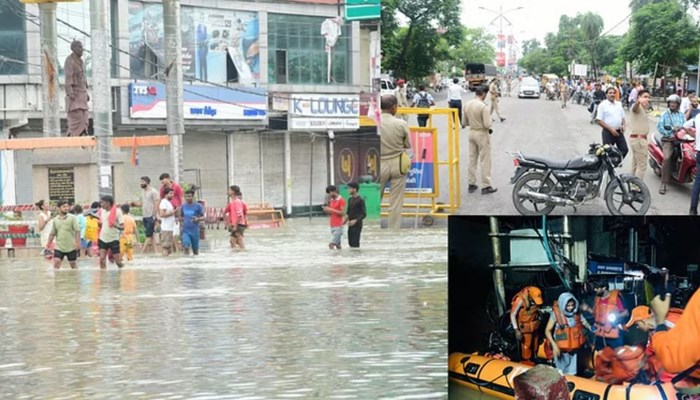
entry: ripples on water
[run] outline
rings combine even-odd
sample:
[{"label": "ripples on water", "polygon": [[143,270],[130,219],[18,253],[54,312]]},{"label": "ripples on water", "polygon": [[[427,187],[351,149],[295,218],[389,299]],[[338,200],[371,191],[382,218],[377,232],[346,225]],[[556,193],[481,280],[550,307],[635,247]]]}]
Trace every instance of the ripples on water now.
[{"label": "ripples on water", "polygon": [[286,229],[248,231],[246,252],[232,253],[222,231],[207,231],[213,248],[203,250],[199,258],[138,256],[120,272],[111,264],[106,271],[97,270],[96,259],[79,261],[79,271],[64,269],[54,272],[43,259],[0,260],[0,399],[58,399],[149,398],[168,399],[284,399],[307,398],[332,399],[426,399],[447,397],[446,231],[442,228],[413,230],[390,233],[370,224],[363,233],[362,250],[334,252],[327,249],[329,234],[326,220],[292,220]]}]

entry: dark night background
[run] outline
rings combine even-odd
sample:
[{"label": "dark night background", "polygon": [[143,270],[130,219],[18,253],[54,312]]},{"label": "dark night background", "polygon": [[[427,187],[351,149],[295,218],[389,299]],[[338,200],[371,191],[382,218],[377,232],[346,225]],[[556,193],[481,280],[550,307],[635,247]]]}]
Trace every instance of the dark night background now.
[{"label": "dark night background", "polygon": [[[488,268],[493,262],[493,252],[489,231],[489,220],[488,216],[470,217],[457,216],[448,218],[448,250],[449,352],[485,351],[489,332],[496,326],[488,319],[487,302],[494,303],[492,271]],[[623,260],[628,260],[629,248],[629,229],[633,228],[638,232],[639,254],[638,262],[651,264],[653,244],[656,249],[656,267],[667,267],[673,275],[688,276],[687,265],[700,263],[700,218],[683,217],[570,217],[571,232],[575,240],[586,240],[588,253],[618,257]],[[544,291],[545,304],[550,304],[564,290],[554,272],[506,272],[506,307],[508,308],[513,295],[528,282],[550,287]],[[532,228],[541,228],[542,217],[498,217],[500,233],[515,229]],[[548,217],[548,223],[552,232],[561,232],[562,217]],[[509,241],[501,239],[502,263],[506,263],[510,260]],[[696,272],[693,280],[697,288],[698,276]]]}]

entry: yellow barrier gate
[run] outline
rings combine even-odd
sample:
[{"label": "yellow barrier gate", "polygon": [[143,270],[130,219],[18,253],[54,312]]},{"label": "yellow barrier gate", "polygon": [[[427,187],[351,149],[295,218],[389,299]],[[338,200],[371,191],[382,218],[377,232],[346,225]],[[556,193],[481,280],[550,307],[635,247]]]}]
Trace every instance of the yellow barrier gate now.
[{"label": "yellow barrier gate", "polygon": [[[412,167],[407,178],[405,197],[415,202],[404,202],[401,216],[423,217],[423,224],[431,226],[434,217],[447,217],[457,212],[461,204],[461,194],[459,159],[459,138],[460,130],[458,113],[456,109],[448,108],[434,108],[430,109],[410,107],[412,108],[398,108],[397,115],[430,115],[426,127],[409,126],[413,152]],[[440,146],[440,130],[433,126],[435,117],[444,117],[447,121],[447,149]],[[447,166],[448,180],[448,202],[440,202],[440,171]],[[389,203],[381,203],[382,209],[389,208]],[[426,171],[425,167],[430,163],[433,171]],[[381,212],[382,217],[389,214],[385,211]],[[385,196],[389,190],[383,188]]]}]

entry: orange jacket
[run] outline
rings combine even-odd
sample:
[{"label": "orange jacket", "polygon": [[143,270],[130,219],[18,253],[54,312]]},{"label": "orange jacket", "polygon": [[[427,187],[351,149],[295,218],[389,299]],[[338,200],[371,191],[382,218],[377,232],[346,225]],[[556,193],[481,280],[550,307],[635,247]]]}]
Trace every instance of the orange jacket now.
[{"label": "orange jacket", "polygon": [[576,322],[574,326],[568,327],[567,320],[559,308],[557,300],[553,305],[553,311],[556,318],[556,323],[553,338],[561,351],[573,351],[581,348],[586,341],[585,336],[583,332],[580,315],[576,313],[575,318]]},{"label": "orange jacket", "polygon": [[[650,342],[646,349],[645,353],[647,357],[647,368],[650,375],[655,377],[662,382],[669,382],[677,375],[667,372],[656,355],[653,346]],[[671,308],[666,319],[668,328],[673,329],[680,319],[684,310],[676,308]]]},{"label": "orange jacket", "polygon": [[626,345],[615,349],[606,346],[595,358],[595,375],[597,380],[612,384],[618,384],[624,382],[633,380],[645,364],[644,346],[630,346]]},{"label": "orange jacket", "polygon": [[619,290],[612,290],[608,298],[606,304],[602,304],[600,296],[595,298],[595,324],[597,328],[594,335],[614,339],[619,337],[619,330],[617,327],[613,327],[611,323],[607,319],[609,314],[613,313],[618,314],[621,310],[618,309],[618,302]]},{"label": "orange jacket", "polygon": [[[700,363],[700,290],[696,290],[684,310],[682,316],[673,329],[666,331],[660,331],[653,334],[651,338],[651,343],[654,349],[656,355],[664,369],[671,373],[679,373],[688,369]],[[697,368],[690,376],[700,380],[700,368]]]},{"label": "orange jacket", "polygon": [[516,294],[512,300],[511,309],[512,311],[517,310],[517,320],[518,330],[522,333],[532,333],[537,331],[540,325],[539,307],[535,305],[531,306],[530,304],[528,292],[528,286]]}]

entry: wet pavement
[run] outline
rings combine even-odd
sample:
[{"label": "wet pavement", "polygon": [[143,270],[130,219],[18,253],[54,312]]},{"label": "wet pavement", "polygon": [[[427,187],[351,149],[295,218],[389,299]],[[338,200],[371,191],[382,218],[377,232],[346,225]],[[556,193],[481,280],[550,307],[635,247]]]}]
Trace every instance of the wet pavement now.
[{"label": "wet pavement", "polygon": [[248,251],[235,253],[229,249],[223,231],[208,231],[212,248],[195,257],[138,256],[121,271],[111,264],[106,272],[98,270],[96,258],[78,261],[79,270],[52,270],[47,261],[37,258],[0,261],[0,399],[110,399],[114,398],[175,399],[272,399],[307,398],[332,399],[430,399],[447,397],[447,324],[446,229],[432,228],[389,233],[370,221],[365,228],[361,250],[328,251],[329,232],[326,218],[313,220],[291,220],[285,229],[247,231]]}]

